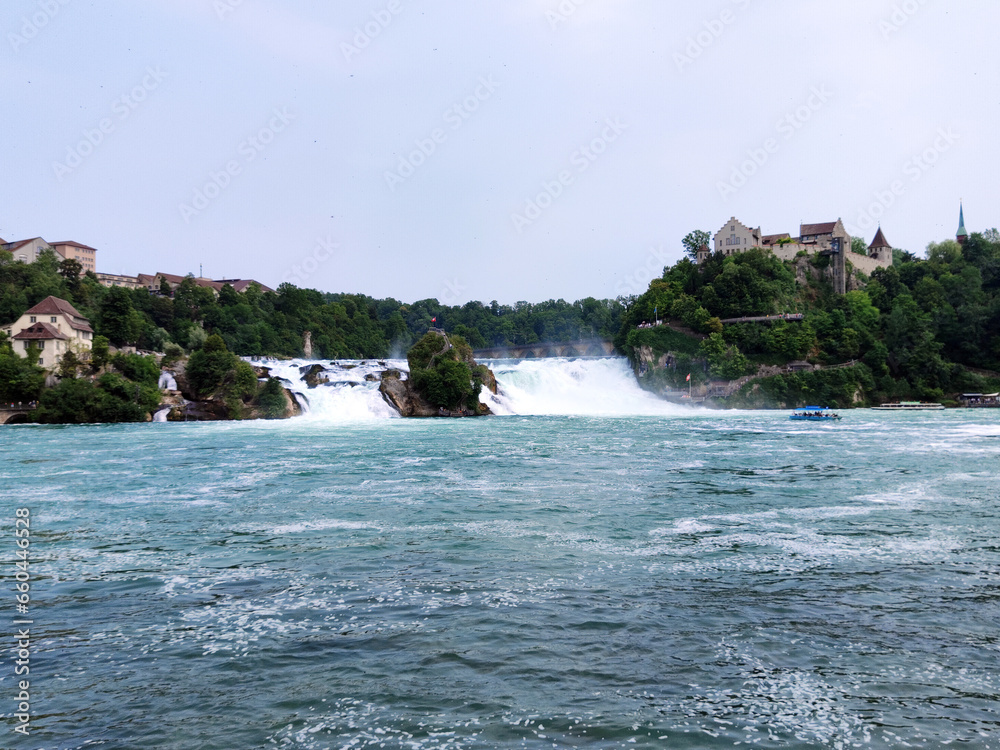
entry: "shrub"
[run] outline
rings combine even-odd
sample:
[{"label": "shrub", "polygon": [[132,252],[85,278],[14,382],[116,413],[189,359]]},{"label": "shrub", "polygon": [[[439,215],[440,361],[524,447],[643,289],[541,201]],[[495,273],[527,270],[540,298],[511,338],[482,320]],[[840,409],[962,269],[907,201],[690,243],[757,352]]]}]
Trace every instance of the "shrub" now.
[{"label": "shrub", "polygon": [[257,404],[263,418],[268,419],[282,418],[285,414],[286,408],[286,399],[284,387],[278,379],[271,377],[263,385],[257,398]]},{"label": "shrub", "polygon": [[479,396],[483,383],[483,376],[480,371],[473,375],[471,349],[461,336],[452,336],[450,348],[445,348],[449,340],[440,334],[429,332],[411,348],[407,355],[413,385],[420,396],[433,405],[448,409],[479,409]]}]

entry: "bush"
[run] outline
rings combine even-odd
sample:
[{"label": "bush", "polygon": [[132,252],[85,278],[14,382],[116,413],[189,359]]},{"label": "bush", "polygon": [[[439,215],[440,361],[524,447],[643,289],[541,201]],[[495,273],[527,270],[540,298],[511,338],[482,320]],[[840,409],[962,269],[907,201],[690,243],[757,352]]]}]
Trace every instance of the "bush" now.
[{"label": "bush", "polygon": [[158,386],[160,374],[160,369],[154,357],[135,354],[116,354],[111,361],[115,370],[131,381],[154,386]]},{"label": "bush", "polygon": [[284,387],[278,379],[271,377],[263,385],[257,398],[257,405],[264,419],[276,419],[284,417],[286,409],[286,399]]},{"label": "bush", "polygon": [[160,403],[159,392],[155,387],[129,381],[117,373],[106,373],[99,378],[96,384],[84,379],[68,378],[63,380],[55,387],[44,392],[33,417],[38,421],[44,423],[76,424],[106,422],[144,422]]},{"label": "bush", "polygon": [[11,403],[26,403],[36,400],[41,392],[45,382],[45,373],[43,369],[32,363],[27,358],[22,358],[10,351],[0,350],[0,402]]},{"label": "bush", "polygon": [[207,338],[202,348],[192,354],[189,359],[186,370],[187,379],[191,389],[196,397],[201,398],[207,397],[220,388],[231,373],[235,371],[240,360],[228,350],[222,338],[216,334]]},{"label": "bush", "polygon": [[479,410],[479,394],[484,381],[481,371],[473,377],[471,347],[459,336],[452,336],[450,348],[444,349],[448,339],[430,331],[411,348],[407,355],[413,385],[420,396],[433,405],[451,410],[470,409]]}]

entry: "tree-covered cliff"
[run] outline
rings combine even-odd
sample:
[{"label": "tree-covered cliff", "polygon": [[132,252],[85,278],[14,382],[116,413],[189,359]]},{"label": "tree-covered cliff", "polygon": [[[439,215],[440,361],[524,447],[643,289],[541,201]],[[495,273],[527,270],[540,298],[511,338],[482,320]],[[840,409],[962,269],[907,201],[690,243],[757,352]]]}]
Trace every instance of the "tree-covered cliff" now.
[{"label": "tree-covered cliff", "polygon": [[[857,364],[838,374],[814,372],[791,375],[743,391],[729,401],[745,405],[788,404],[837,381],[835,401],[844,405],[861,393],[867,402],[911,397],[938,401],[958,392],[996,387],[993,371],[1000,370],[1000,235],[995,231],[972,235],[963,246],[953,241],[930,244],[925,260],[897,251],[894,266],[874,271],[870,280],[855,274],[848,294],[836,295],[825,272],[826,259],[805,257],[785,263],[763,249],[726,257],[716,253],[700,266],[685,258],[668,269],[627,309],[615,342],[634,359],[670,363],[657,375],[665,386],[681,387],[690,371],[696,383],[713,378],[735,379],[761,369],[802,359],[820,367]],[[776,318],[763,322],[721,323],[724,319],[801,314],[801,321]],[[668,320],[669,326],[644,327],[655,320]]]}]

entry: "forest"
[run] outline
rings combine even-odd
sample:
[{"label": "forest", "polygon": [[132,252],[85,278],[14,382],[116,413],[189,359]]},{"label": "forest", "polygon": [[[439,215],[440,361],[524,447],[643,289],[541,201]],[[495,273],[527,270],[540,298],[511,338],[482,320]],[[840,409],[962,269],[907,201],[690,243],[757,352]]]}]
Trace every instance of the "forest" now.
[{"label": "forest", "polygon": [[54,254],[44,253],[38,262],[27,264],[0,257],[0,327],[13,321],[27,309],[51,294],[71,302],[114,347],[134,346],[141,350],[163,352],[170,343],[188,350],[197,349],[210,334],[220,334],[230,351],[240,356],[301,356],[304,333],[310,330],[314,355],[324,359],[405,357],[406,351],[434,324],[462,336],[475,348],[544,342],[562,342],[595,337],[611,338],[618,330],[625,307],[622,301],[588,298],[570,303],[563,300],[507,305],[471,301],[461,306],[446,306],[431,298],[407,304],[394,299],[376,299],[358,294],[327,293],[283,283],[274,294],[253,286],[239,294],[228,284],[217,294],[187,278],[171,294],[102,286],[93,274],[82,274],[77,261],[60,261]]}]

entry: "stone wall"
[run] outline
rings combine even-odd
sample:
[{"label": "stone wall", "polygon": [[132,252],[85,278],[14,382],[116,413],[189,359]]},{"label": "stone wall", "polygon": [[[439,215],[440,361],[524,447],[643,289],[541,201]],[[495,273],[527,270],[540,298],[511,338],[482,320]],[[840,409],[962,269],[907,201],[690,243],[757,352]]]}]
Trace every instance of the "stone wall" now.
[{"label": "stone wall", "polygon": [[878,268],[888,267],[892,263],[887,263],[871,257],[860,255],[852,252],[846,254],[846,261],[851,264],[854,268],[869,277]]}]

